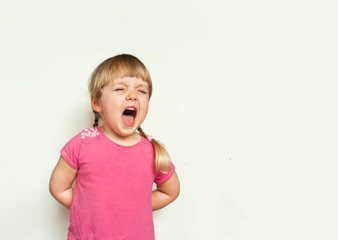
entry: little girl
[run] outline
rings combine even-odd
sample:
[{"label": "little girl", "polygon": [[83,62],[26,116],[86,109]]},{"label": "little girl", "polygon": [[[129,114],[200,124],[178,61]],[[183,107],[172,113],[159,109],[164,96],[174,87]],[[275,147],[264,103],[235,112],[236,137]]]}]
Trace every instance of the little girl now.
[{"label": "little girl", "polygon": [[[167,152],[160,142],[147,135],[140,127],[147,115],[148,105],[152,92],[152,83],[148,71],[142,62],[134,56],[123,54],[108,59],[101,63],[92,73],[89,85],[92,107],[95,117],[93,128],[85,129],[75,136],[62,148],[60,158],[52,174],[50,181],[50,191],[54,198],[63,205],[70,209],[70,225],[68,231],[68,240],[154,240],[154,231],[152,211],[162,208],[175,200],[179,193],[180,185],[176,172]],[[153,182],[156,183],[157,188],[153,191]],[[98,128],[99,119],[104,123]],[[71,186],[76,178],[74,190]]]}]

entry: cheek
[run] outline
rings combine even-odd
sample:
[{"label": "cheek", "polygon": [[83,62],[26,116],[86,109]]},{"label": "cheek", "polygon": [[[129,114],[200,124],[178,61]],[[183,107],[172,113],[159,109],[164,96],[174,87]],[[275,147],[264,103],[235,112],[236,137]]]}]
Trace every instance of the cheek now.
[{"label": "cheek", "polygon": [[145,118],[147,114],[148,110],[148,102],[146,102],[142,104],[142,117],[144,117]]},{"label": "cheek", "polygon": [[112,99],[104,99],[107,101],[102,102],[102,106],[105,112],[106,110],[106,112],[119,113],[121,110],[121,103],[117,100],[119,99],[115,99],[111,98]]}]

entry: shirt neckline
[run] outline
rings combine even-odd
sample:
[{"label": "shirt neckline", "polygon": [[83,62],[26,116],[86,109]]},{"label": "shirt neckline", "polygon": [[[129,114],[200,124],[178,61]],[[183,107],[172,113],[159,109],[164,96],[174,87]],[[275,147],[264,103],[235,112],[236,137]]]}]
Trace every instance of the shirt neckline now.
[{"label": "shirt neckline", "polygon": [[127,146],[119,144],[115,142],[107,136],[104,133],[101,128],[102,127],[97,127],[98,131],[99,131],[100,135],[102,135],[105,140],[106,141],[117,147],[127,149],[131,149],[137,147],[142,144],[145,139],[144,137],[141,137],[141,140],[138,142],[136,144]]}]

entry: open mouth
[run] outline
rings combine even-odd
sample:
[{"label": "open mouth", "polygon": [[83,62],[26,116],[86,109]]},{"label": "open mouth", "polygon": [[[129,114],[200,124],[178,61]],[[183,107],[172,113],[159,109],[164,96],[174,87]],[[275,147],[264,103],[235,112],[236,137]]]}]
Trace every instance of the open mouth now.
[{"label": "open mouth", "polygon": [[122,120],[125,125],[130,126],[134,125],[135,121],[135,120],[137,113],[136,109],[133,107],[129,107],[125,109],[122,115]]}]

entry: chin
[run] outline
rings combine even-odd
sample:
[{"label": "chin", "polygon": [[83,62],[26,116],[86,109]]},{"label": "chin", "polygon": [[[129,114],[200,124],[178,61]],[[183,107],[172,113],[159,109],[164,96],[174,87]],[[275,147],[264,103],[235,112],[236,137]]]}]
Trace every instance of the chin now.
[{"label": "chin", "polygon": [[136,129],[137,128],[133,128],[133,129],[124,130],[120,131],[119,135],[123,137],[127,137],[135,133]]}]

